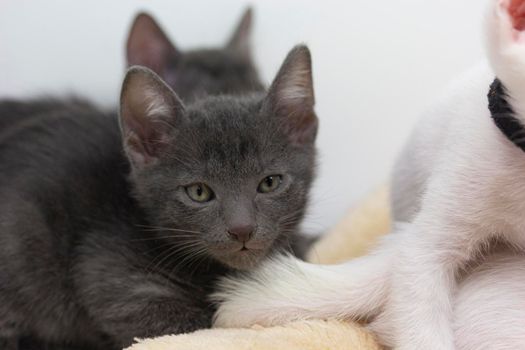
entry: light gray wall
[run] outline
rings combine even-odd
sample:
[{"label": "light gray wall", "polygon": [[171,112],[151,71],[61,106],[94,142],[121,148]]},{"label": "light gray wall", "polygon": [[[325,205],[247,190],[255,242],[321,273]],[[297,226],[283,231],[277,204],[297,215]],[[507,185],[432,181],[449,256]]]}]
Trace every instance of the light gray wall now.
[{"label": "light gray wall", "polygon": [[[255,57],[265,80],[270,81],[288,50],[297,43],[306,42],[313,52],[317,107],[321,125],[318,143],[320,150],[320,177],[316,184],[308,226],[309,230],[318,230],[333,225],[348,207],[367,192],[386,179],[393,160],[418,115],[451,80],[483,58],[481,20],[486,1],[474,0],[345,0],[262,0],[253,2],[256,18],[254,36]],[[130,21],[139,9],[146,9],[155,16],[179,47],[188,48],[204,45],[215,45],[225,41],[247,2],[242,0],[205,1],[201,0],[183,1],[91,0],[87,1],[55,0],[1,0],[0,5],[0,96],[74,92],[88,96],[108,106],[115,103],[123,70],[123,44]]]}]

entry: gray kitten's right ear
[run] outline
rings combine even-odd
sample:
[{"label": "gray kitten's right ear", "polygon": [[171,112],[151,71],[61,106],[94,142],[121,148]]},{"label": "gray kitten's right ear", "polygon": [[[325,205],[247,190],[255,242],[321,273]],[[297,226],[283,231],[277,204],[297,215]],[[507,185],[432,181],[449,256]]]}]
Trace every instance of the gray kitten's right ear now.
[{"label": "gray kitten's right ear", "polygon": [[148,67],[158,74],[162,76],[169,67],[175,63],[180,53],[170,41],[167,36],[151,16],[145,13],[141,13],[136,16],[128,36],[126,48],[128,66],[139,65]]},{"label": "gray kitten's right ear", "polygon": [[314,109],[315,102],[313,84],[311,57],[309,49],[303,45],[298,45],[289,52],[278,73],[271,85],[263,104],[266,112],[271,114],[280,121],[282,130],[288,137],[291,142],[298,145],[310,144],[315,141],[318,125],[318,121]]},{"label": "gray kitten's right ear", "polygon": [[239,23],[236,28],[234,32],[227,45],[227,48],[232,50],[242,56],[242,57],[249,58],[251,57],[251,42],[250,38],[252,25],[253,11],[251,7],[248,7],[244,12]]},{"label": "gray kitten's right ear", "polygon": [[176,129],[184,119],[184,107],[181,101],[173,91],[153,72],[147,68],[135,66],[128,70],[122,86],[119,117],[125,151],[132,164],[139,168],[152,164],[160,157],[173,136]]}]

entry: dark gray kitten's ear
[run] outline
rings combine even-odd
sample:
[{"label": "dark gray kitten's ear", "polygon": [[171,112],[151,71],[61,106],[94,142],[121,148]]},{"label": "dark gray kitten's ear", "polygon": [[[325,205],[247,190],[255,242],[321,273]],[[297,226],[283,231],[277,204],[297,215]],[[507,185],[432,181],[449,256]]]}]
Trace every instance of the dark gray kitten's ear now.
[{"label": "dark gray kitten's ear", "polygon": [[179,51],[174,46],[163,31],[151,16],[145,13],[140,13],[135,18],[128,36],[126,49],[127,53],[127,63],[128,67],[134,65],[140,65],[145,66],[153,70],[158,74],[162,76],[165,72],[177,59],[180,55]]},{"label": "dark gray kitten's ear", "polygon": [[309,49],[303,45],[298,45],[290,51],[281,67],[268,92],[268,94],[263,104],[266,112],[270,113],[279,118],[283,129],[292,143],[299,144],[314,143],[317,132],[318,122],[314,109],[315,100],[314,96],[311,61],[311,57]]},{"label": "dark gray kitten's ear", "polygon": [[253,11],[251,7],[248,7],[244,12],[239,23],[236,28],[234,32],[227,45],[227,48],[232,50],[236,52],[241,56],[245,58],[251,58],[251,42],[250,38],[252,25]]},{"label": "dark gray kitten's ear", "polygon": [[143,167],[155,163],[166,147],[177,127],[184,119],[184,107],[181,101],[173,91],[152,71],[144,67],[133,66],[128,70],[122,86],[119,117],[123,140],[125,150],[130,160],[135,167]]}]

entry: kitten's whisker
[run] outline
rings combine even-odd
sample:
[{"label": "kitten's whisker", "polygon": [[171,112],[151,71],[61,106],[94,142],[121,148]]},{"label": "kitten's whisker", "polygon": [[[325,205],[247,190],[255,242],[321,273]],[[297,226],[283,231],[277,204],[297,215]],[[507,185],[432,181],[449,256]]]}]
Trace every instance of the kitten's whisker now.
[{"label": "kitten's whisker", "polygon": [[199,247],[201,248],[191,251],[189,251],[189,254],[176,264],[174,268],[171,269],[172,272],[178,270],[180,266],[181,267],[184,266],[185,263],[191,261],[194,257],[199,255],[202,254],[207,251],[206,247]]},{"label": "kitten's whisker", "polygon": [[158,246],[152,248],[142,253],[147,254],[149,253],[165,247],[168,246],[170,246],[170,249],[177,245],[172,242],[169,242],[162,244]]},{"label": "kitten's whisker", "polygon": [[[184,254],[180,256],[178,260],[172,260],[165,268],[171,272],[168,273],[172,274],[177,272],[176,269],[180,265],[185,261],[191,256],[194,254],[195,250],[198,250],[203,249],[198,246],[196,246],[192,248],[194,249],[187,249],[184,253]],[[176,268],[171,267],[174,263],[175,267]]]},{"label": "kitten's whisker", "polygon": [[155,257],[148,266],[147,269],[149,269],[151,265],[155,263],[155,265],[151,268],[150,272],[153,272],[160,268],[162,263],[170,257],[185,250],[190,249],[195,246],[202,244],[200,241],[195,240],[191,241],[185,242],[181,244],[173,245],[173,247],[167,249]]},{"label": "kitten's whisker", "polygon": [[[206,257],[207,254],[204,254],[208,251],[207,250],[206,248],[200,255],[196,260],[195,258],[195,265],[194,269],[190,272],[190,276],[193,276],[196,271],[198,270],[199,266]],[[210,260],[211,259],[208,259],[208,265]]]},{"label": "kitten's whisker", "polygon": [[[175,247],[178,249],[172,249],[168,252],[164,253],[164,258],[161,259],[156,265],[156,267],[162,268],[162,263],[167,260],[171,258],[171,257],[178,256],[178,258],[172,261],[176,261],[183,258],[189,254],[195,249],[200,247],[201,243],[199,242],[194,242],[193,244],[189,244],[184,246],[185,247]],[[171,263],[170,261],[167,266],[163,268],[168,269]]]},{"label": "kitten's whisker", "polygon": [[205,234],[204,232],[191,230],[183,229],[179,229],[175,228],[158,226],[141,225],[137,225],[135,226],[146,228],[144,229],[155,231],[153,230],[157,230],[161,231],[164,230],[168,231],[181,232],[193,233],[200,234]]},{"label": "kitten's whisker", "polygon": [[192,257],[188,259],[188,261],[186,264],[187,271],[188,269],[189,271],[193,264],[194,266],[194,270],[193,268],[189,274],[191,277],[198,268],[198,262],[205,257],[204,253],[206,252],[206,248],[201,248],[199,249],[194,251]]},{"label": "kitten's whisker", "polygon": [[[169,253],[173,253],[175,254],[185,250],[185,249],[189,249],[201,243],[196,241],[191,241],[189,242],[184,242],[183,244],[173,245],[169,248],[165,250],[161,253],[156,256],[153,260],[152,263],[158,260],[158,259],[162,259],[162,257]],[[161,264],[162,260],[158,263]]]},{"label": "kitten's whisker", "polygon": [[194,235],[184,235],[176,234],[178,235],[159,236],[144,238],[133,239],[130,241],[148,241],[165,239],[174,238],[196,238],[196,236]]}]

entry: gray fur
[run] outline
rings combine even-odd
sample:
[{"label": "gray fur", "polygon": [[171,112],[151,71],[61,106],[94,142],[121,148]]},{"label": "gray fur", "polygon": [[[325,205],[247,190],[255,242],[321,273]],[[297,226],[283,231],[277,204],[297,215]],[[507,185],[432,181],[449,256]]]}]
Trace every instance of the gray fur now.
[{"label": "gray fur", "polygon": [[[0,298],[0,344],[15,347],[17,338],[33,337],[51,343],[94,349],[116,349],[130,344],[134,338],[192,331],[210,326],[214,307],[208,300],[216,279],[229,272],[251,268],[271,253],[281,249],[288,249],[303,215],[314,171],[317,119],[313,110],[313,93],[309,52],[304,46],[291,51],[269,92],[242,96],[210,96],[195,102],[185,104],[152,72],[144,68],[131,68],[123,86],[119,129],[118,117],[111,113],[105,113],[86,103],[57,101],[7,102],[0,103],[0,119],[8,118],[9,123],[0,123]],[[206,182],[216,194],[215,200],[202,204],[191,201],[183,187],[194,182]],[[230,226],[249,217],[256,229],[249,241],[239,242],[227,234]],[[283,178],[282,186],[270,193],[257,193],[257,186],[266,176],[278,174]],[[167,105],[152,111],[142,106],[153,96]],[[301,99],[288,99],[290,88],[305,90]],[[147,152],[148,162],[136,162],[137,152]],[[304,72],[299,78],[294,71]]]},{"label": "gray fur", "polygon": [[263,90],[263,86],[259,79],[257,71],[252,61],[250,37],[252,22],[252,11],[249,7],[244,13],[238,25],[227,44],[222,47],[215,48],[197,49],[184,52],[177,48],[151,16],[145,13],[141,13],[135,18],[128,37],[126,49],[128,66],[139,65],[150,68],[160,76],[168,85],[174,89],[182,100],[187,101],[195,100],[207,95],[215,95],[220,93],[237,94],[243,94]]}]

